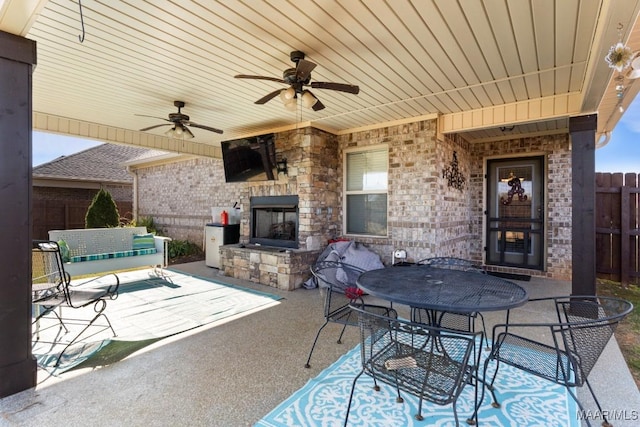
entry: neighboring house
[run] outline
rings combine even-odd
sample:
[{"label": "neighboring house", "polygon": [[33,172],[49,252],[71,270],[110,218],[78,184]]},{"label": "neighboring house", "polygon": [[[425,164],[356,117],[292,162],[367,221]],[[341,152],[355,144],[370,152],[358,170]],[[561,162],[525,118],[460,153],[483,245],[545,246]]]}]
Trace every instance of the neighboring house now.
[{"label": "neighboring house", "polygon": [[104,144],[70,155],[61,157],[33,168],[33,238],[44,239],[48,238],[48,230],[56,229],[84,228],[84,217],[89,206],[98,190],[102,188],[110,193],[118,208],[121,217],[131,219],[133,207],[133,177],[122,162],[153,152],[160,153],[153,150],[117,144]]}]

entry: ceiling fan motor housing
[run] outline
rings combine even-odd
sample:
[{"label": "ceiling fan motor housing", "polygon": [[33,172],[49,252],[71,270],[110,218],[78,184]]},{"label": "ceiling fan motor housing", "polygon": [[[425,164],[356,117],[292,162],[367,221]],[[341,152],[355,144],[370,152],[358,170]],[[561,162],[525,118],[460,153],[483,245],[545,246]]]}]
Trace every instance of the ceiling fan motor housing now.
[{"label": "ceiling fan motor housing", "polygon": [[292,51],[290,54],[290,59],[297,64],[298,61],[305,58],[305,54],[303,52],[299,51]]},{"label": "ceiling fan motor housing", "polygon": [[170,113],[169,115],[169,119],[170,121],[175,123],[178,122],[189,121],[189,116],[181,113]]}]

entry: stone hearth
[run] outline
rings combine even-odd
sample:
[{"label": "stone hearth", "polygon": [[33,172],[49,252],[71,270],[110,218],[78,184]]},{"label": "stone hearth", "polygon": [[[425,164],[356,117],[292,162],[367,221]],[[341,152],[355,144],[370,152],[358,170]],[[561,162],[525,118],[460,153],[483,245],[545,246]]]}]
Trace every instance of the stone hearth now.
[{"label": "stone hearth", "polygon": [[314,263],[321,252],[320,250],[311,250],[289,249],[275,247],[246,244],[235,244],[221,246],[221,269],[225,275],[240,279],[247,280],[283,290],[291,291],[301,287],[304,282],[311,277],[310,266]]}]

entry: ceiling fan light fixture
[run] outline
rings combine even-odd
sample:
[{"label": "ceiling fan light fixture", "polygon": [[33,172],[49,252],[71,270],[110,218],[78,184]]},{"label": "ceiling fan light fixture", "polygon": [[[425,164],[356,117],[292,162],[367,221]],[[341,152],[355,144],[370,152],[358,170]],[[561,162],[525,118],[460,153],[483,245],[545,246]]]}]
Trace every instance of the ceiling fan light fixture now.
[{"label": "ceiling fan light fixture", "polygon": [[304,107],[308,108],[312,108],[318,101],[319,100],[308,91],[304,91],[301,98],[302,103]]},{"label": "ceiling fan light fixture", "polygon": [[280,92],[280,96],[284,104],[286,104],[293,99],[296,95],[295,89],[293,87],[289,87],[289,88],[281,90]]},{"label": "ceiling fan light fixture", "polygon": [[297,97],[295,97],[291,99],[284,103],[285,108],[290,111],[295,111],[297,106]]},{"label": "ceiling fan light fixture", "polygon": [[172,128],[171,128],[164,133],[164,135],[170,138],[173,138],[175,133],[175,126]]}]

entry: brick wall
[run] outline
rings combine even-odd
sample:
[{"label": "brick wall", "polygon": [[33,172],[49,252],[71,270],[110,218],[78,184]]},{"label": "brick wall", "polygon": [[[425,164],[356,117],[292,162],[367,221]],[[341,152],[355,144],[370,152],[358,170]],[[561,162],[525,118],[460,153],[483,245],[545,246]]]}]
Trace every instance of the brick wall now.
[{"label": "brick wall", "polygon": [[225,184],[224,171],[221,159],[194,158],[185,161],[159,165],[136,170],[138,185],[138,216],[152,217],[157,226],[167,235],[175,239],[188,240],[202,246],[204,238],[204,225],[212,221],[211,206],[231,206],[242,198],[244,187],[239,183]]},{"label": "brick wall", "polygon": [[279,174],[276,181],[226,183],[222,159],[205,159],[197,158],[135,170],[138,178],[138,216],[151,216],[156,224],[170,237],[202,244],[205,224],[212,221],[211,206],[232,206],[237,202],[243,210],[240,230],[241,242],[248,243],[250,234],[249,225],[250,198],[254,196],[299,195],[299,249],[322,250],[329,240],[340,234],[339,225],[340,182],[337,177],[340,162],[337,156],[337,142],[335,136],[314,128],[306,128],[278,134],[275,139],[276,150],[279,159],[286,158],[288,163],[288,174]]},{"label": "brick wall", "polygon": [[[391,263],[393,249],[406,249],[410,262],[428,257],[450,255],[481,261],[484,254],[485,167],[487,158],[545,155],[547,171],[547,247],[546,272],[524,271],[520,272],[560,279],[571,278],[571,161],[568,135],[560,135],[472,144],[455,137],[438,140],[436,136],[436,119],[336,136],[313,127],[280,133],[275,137],[278,158],[288,158],[289,175],[280,174],[277,181],[225,184],[222,161],[218,159],[192,159],[138,170],[139,194],[139,215],[152,216],[170,237],[201,243],[203,239],[203,225],[211,220],[210,206],[230,206],[237,202],[241,204],[244,212],[241,223],[241,241],[248,242],[249,230],[249,197],[256,196],[297,194],[300,199],[299,244],[302,251],[323,249],[329,239],[342,235],[342,168],[344,149],[385,144],[389,147],[388,238],[360,237],[356,239],[380,255],[386,266]],[[443,175],[443,168],[450,165],[456,151],[459,171],[466,180],[462,190],[450,187]]]},{"label": "brick wall", "polygon": [[441,170],[451,162],[454,150],[456,151],[460,170],[469,183],[470,157],[467,144],[450,140],[440,141],[436,140],[436,120],[428,120],[385,128],[366,131],[340,136],[340,159],[345,149],[385,144],[389,147],[388,238],[357,238],[379,254],[387,266],[392,262],[393,249],[406,249],[409,261],[415,261],[432,256],[445,255],[468,257],[472,230],[469,226],[471,222],[471,205],[470,188],[468,184],[461,190],[448,187]]},{"label": "brick wall", "polygon": [[[531,138],[521,138],[503,141],[474,144],[470,146],[471,158],[475,159],[472,165],[472,178],[473,186],[472,193],[482,195],[484,191],[484,184],[483,180],[485,163],[482,159],[539,155],[545,156],[546,166],[546,236],[547,243],[546,254],[546,272],[532,271],[516,271],[562,280],[571,280],[571,179],[571,157],[569,135],[552,135]],[[471,247],[472,254],[481,254],[484,243],[481,238],[472,242]],[[475,211],[474,218],[482,218],[483,207],[482,200],[478,199],[475,205]],[[514,270],[494,268],[499,271],[510,271]]]}]

